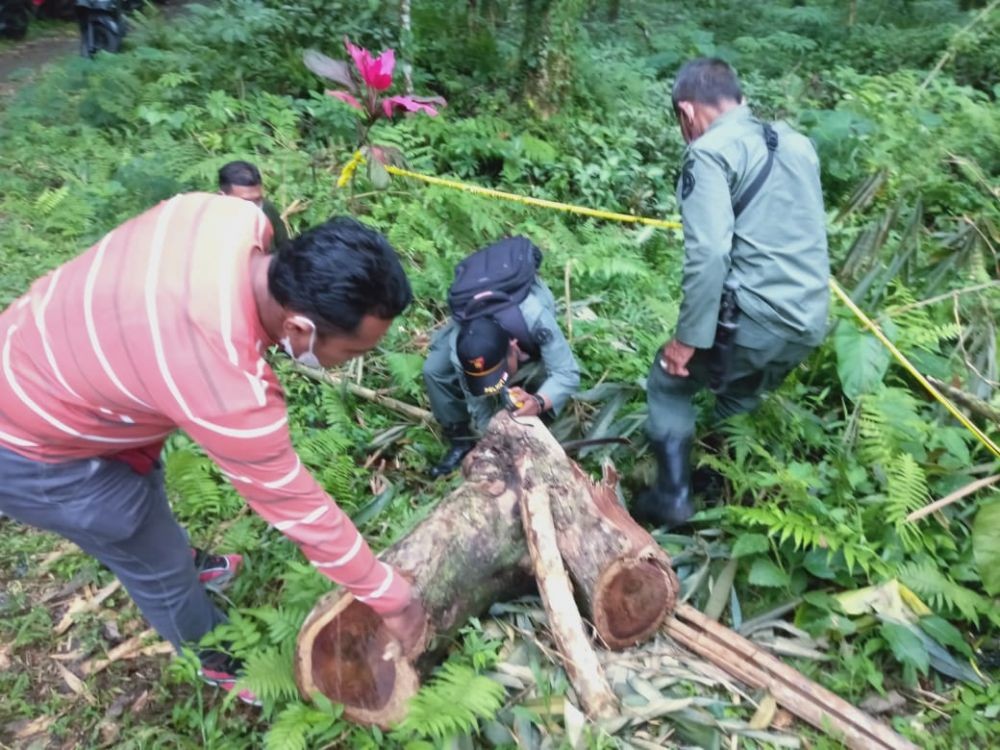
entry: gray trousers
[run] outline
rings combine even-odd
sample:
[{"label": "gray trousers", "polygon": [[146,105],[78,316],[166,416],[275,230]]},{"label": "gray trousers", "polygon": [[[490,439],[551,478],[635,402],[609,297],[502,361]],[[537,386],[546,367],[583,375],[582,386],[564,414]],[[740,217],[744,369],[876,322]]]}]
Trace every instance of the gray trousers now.
[{"label": "gray trousers", "polygon": [[452,362],[451,355],[456,328],[454,321],[450,321],[433,335],[426,360],[423,366],[423,378],[433,414],[436,420],[448,433],[470,423],[470,412],[465,391],[462,386],[460,373]]},{"label": "gray trousers", "polygon": [[151,625],[179,650],[182,644],[193,644],[226,618],[214,605],[198,579],[188,539],[171,512],[166,495],[162,470],[158,468],[146,476],[140,475],[123,462],[96,458],[56,463],[37,462],[0,447],[0,510],[17,521],[64,536],[101,562],[116,575]]},{"label": "gray trousers", "polygon": [[[773,334],[744,316],[734,341],[729,377],[716,396],[713,417],[716,422],[737,414],[752,411],[759,403],[763,394],[778,387],[791,371],[807,357],[814,347],[789,341]],[[651,441],[661,441],[669,437],[677,438],[692,437],[695,431],[696,411],[693,404],[693,397],[708,384],[708,350],[696,350],[688,367],[689,377],[668,375],[659,364],[660,354],[659,349],[654,357],[647,382],[648,417],[646,430]]]}]

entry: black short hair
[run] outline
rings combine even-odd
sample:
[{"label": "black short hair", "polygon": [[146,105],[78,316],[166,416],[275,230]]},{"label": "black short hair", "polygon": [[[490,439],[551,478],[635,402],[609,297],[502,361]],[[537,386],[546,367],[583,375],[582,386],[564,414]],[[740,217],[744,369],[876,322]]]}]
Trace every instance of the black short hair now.
[{"label": "black short hair", "polygon": [[373,315],[384,320],[390,320],[401,314],[412,301],[411,287],[396,252],[382,234],[349,217],[334,217],[298,236],[275,256],[268,270],[268,290],[283,307],[309,317],[316,324],[319,335],[354,333],[365,315]]},{"label": "black short hair", "polygon": [[229,192],[230,188],[235,185],[242,186],[256,186],[262,183],[261,175],[258,169],[254,164],[244,161],[232,161],[221,167],[218,174],[219,189],[225,193]]},{"label": "black short hair", "polygon": [[725,100],[742,103],[743,96],[736,72],[727,62],[718,58],[698,58],[685,63],[678,72],[671,92],[674,111],[677,112],[679,102],[684,101],[716,106]]}]

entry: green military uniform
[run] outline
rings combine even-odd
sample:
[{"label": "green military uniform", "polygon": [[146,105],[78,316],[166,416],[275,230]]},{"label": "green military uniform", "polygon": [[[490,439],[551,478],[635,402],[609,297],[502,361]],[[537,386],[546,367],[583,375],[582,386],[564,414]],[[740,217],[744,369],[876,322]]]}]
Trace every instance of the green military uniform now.
[{"label": "green military uniform", "polygon": [[[424,378],[432,410],[437,421],[448,434],[469,423],[470,417],[477,430],[482,430],[500,407],[498,399],[494,397],[474,397],[468,392],[456,352],[457,324],[452,320],[433,337],[423,369]],[[535,391],[547,397],[551,403],[553,412],[557,414],[580,385],[580,370],[569,344],[557,323],[555,300],[549,288],[536,278],[529,293],[519,306],[527,327],[538,345],[543,379]]]},{"label": "green military uniform", "polygon": [[287,247],[290,242],[288,233],[279,211],[273,203],[266,199],[261,202],[261,209],[272,225],[273,233],[273,238],[271,247],[268,251],[275,250],[279,251]]},{"label": "green military uniform", "polygon": [[827,317],[829,265],[818,157],[810,141],[784,124],[773,125],[779,139],[770,174],[737,218],[734,207],[764,167],[768,154],[762,125],[744,104],[722,114],[686,151],[677,190],[684,231],[683,299],[674,338],[697,350],[688,367],[690,377],[671,376],[664,371],[656,354],[647,383],[649,414],[647,431],[652,441],[693,436],[696,419],[691,397],[707,384],[708,352],[715,338],[724,283],[728,280],[739,285],[736,295],[740,315],[727,378],[717,392],[715,414],[718,419],[754,409],[763,393],[778,386],[824,337]]}]

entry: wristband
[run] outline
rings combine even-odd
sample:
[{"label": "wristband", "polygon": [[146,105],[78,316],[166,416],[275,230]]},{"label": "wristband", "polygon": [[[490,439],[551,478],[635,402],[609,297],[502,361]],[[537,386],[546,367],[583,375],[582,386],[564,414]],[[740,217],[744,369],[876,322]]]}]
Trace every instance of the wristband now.
[{"label": "wristband", "polygon": [[547,408],[545,400],[542,396],[538,394],[534,394],[533,397],[537,402],[539,406],[539,413],[545,412]]}]

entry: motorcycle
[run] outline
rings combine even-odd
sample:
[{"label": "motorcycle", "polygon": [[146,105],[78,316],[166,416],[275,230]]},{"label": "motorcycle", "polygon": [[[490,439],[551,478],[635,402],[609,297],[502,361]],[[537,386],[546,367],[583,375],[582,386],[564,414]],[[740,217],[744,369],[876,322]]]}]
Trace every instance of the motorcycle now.
[{"label": "motorcycle", "polygon": [[[11,39],[22,39],[26,35],[32,12],[31,7],[33,3],[26,0],[0,0],[0,37]],[[37,5],[42,0],[36,0],[33,4]]]},{"label": "motorcycle", "polygon": [[124,12],[140,6],[141,2],[120,2],[120,0],[76,0],[75,4],[77,20],[81,35],[81,54],[85,57],[91,58],[100,51],[117,53],[120,49],[127,30]]}]

